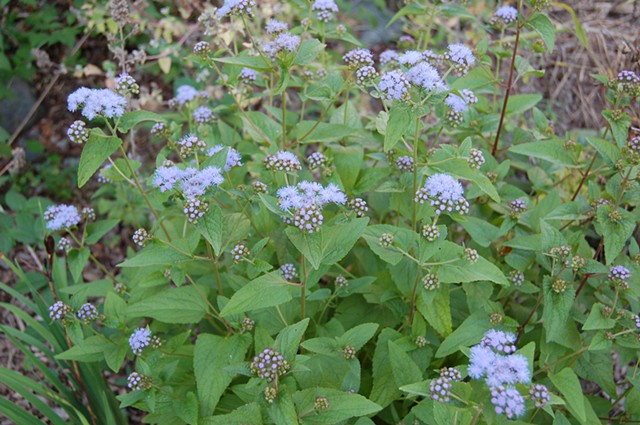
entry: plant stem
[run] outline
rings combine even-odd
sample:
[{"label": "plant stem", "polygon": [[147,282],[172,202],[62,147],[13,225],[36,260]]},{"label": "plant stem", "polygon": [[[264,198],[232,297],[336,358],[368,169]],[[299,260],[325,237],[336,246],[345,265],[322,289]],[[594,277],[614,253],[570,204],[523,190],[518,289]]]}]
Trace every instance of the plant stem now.
[{"label": "plant stem", "polygon": [[416,275],[416,278],[414,283],[410,305],[409,321],[409,325],[410,327],[413,321],[415,310],[415,303],[417,295],[417,291],[418,285],[420,281],[420,274],[419,271]]},{"label": "plant stem", "polygon": [[287,143],[287,136],[286,115],[286,89],[284,89],[282,95],[282,99],[281,103],[282,111],[282,149],[285,149],[285,147]]},{"label": "plant stem", "polygon": [[519,23],[517,26],[516,38],[511,62],[508,83],[502,109],[499,125],[495,139],[492,149],[492,156],[496,156],[497,149],[500,137],[502,130],[508,102],[512,87],[515,64],[521,29],[521,25]]},{"label": "plant stem", "polygon": [[526,326],[531,320],[533,316],[541,304],[544,298],[544,294],[541,294],[532,310],[526,320],[519,326],[516,341],[518,341],[522,335],[524,331]]},{"label": "plant stem", "polygon": [[155,218],[158,222],[160,226],[165,234],[168,240],[171,241],[170,235],[166,227],[160,218],[160,216],[155,208],[151,202],[147,194],[142,187],[136,174],[129,160],[126,152],[122,146],[119,146],[120,151],[133,179],[135,185],[138,190],[145,200]]},{"label": "plant stem", "polygon": [[[416,126],[414,138],[413,151],[413,191],[411,195],[412,199],[417,191],[418,175],[418,170],[417,163],[419,142],[420,132],[420,119],[416,117],[415,126]],[[417,225],[417,203],[415,199],[413,199],[412,222],[412,230],[417,231],[416,227]]]},{"label": "plant stem", "polygon": [[303,278],[301,284],[301,320],[305,320],[305,314],[306,292],[307,273],[306,268],[306,260],[303,255],[302,260],[302,276]]}]

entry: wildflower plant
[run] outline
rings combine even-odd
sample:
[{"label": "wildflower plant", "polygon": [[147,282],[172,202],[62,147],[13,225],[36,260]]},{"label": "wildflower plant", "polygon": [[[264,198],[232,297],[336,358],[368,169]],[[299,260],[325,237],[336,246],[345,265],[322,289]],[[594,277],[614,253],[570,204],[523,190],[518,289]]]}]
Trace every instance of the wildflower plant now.
[{"label": "wildflower plant", "polygon": [[[595,77],[611,106],[602,112],[605,127],[560,137],[549,124],[563,113],[523,85],[538,74],[543,54],[554,51],[556,27],[541,1],[519,1],[516,5],[414,1],[402,6],[393,19],[404,32],[382,49],[367,46],[349,23],[357,17],[347,2],[328,0],[275,4],[241,0],[226,0],[205,9],[192,30],[140,68],[123,59],[106,86],[72,88],[67,99],[69,140],[80,150],[77,182],[91,206],[69,201],[54,203],[9,192],[2,198],[11,213],[2,216],[1,259],[19,277],[20,286],[0,285],[35,314],[11,310],[33,326],[25,336],[4,324],[1,331],[22,346],[33,345],[73,374],[66,407],[77,423],[125,423],[122,408],[143,410],[146,423],[356,424],[381,423],[470,424],[531,423],[597,423],[615,413],[623,422],[639,420],[638,343],[639,279],[637,229],[639,137],[631,125],[639,84],[634,70],[620,70]],[[153,73],[163,73],[169,88],[155,112],[143,109]],[[113,2],[115,34],[125,48],[124,30],[137,15],[125,2]],[[28,273],[9,251],[18,242],[29,246],[29,256],[44,256]],[[611,351],[623,372],[614,380]],[[148,142],[147,158],[137,149]],[[6,380],[22,391],[20,381]],[[453,22],[465,31],[451,31]]]}]

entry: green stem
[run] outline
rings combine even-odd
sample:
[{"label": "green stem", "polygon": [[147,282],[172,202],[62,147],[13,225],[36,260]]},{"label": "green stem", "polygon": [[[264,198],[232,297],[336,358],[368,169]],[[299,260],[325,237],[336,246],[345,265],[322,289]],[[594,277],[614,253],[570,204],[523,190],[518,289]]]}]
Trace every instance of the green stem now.
[{"label": "green stem", "polygon": [[412,221],[412,230],[417,231],[417,203],[414,197],[417,190],[418,180],[418,170],[417,163],[419,146],[420,128],[420,119],[416,117],[415,126],[416,126],[414,138],[413,151],[413,191],[411,195],[413,200]]}]

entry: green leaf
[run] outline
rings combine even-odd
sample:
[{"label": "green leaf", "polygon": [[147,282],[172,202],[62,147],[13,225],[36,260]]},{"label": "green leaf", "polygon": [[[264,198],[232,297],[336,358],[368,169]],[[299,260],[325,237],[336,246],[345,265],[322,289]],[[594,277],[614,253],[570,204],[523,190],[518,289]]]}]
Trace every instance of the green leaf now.
[{"label": "green leaf", "polygon": [[282,125],[263,113],[258,111],[249,111],[242,115],[243,125],[244,130],[248,133],[250,138],[258,142],[266,142],[272,145],[276,145],[280,139],[282,134]]},{"label": "green leaf", "polygon": [[160,115],[150,111],[140,110],[133,111],[127,112],[122,116],[118,122],[118,129],[122,134],[127,132],[138,124],[144,122],[165,122],[165,118]]},{"label": "green leaf", "polygon": [[259,71],[268,71],[272,70],[272,65],[268,63],[260,56],[235,56],[237,57],[214,58],[215,61],[250,68]]},{"label": "green leaf", "polygon": [[117,265],[120,267],[133,267],[156,266],[168,266],[180,264],[191,259],[189,256],[167,246],[161,245],[151,245],[141,250],[137,255]]},{"label": "green leaf", "polygon": [[[370,415],[381,410],[381,406],[358,394],[351,394],[335,389],[321,388],[311,388],[295,393],[294,398],[303,424],[321,424],[330,425],[344,423],[348,418]],[[308,415],[301,415],[305,412],[312,411],[314,402],[317,397],[324,397],[328,400],[329,408],[325,410],[321,410]]]},{"label": "green leaf", "polygon": [[462,347],[468,347],[479,342],[485,332],[493,327],[485,314],[475,313],[466,318],[462,324],[442,342],[435,355],[438,358],[445,357],[458,351]]},{"label": "green leaf", "polygon": [[[553,279],[549,276],[545,276],[543,280],[544,303],[542,319],[544,328],[546,332],[546,342],[556,342],[563,345],[569,342],[567,331],[568,321],[575,295],[575,290],[569,282],[565,291],[559,294],[553,291],[551,287]],[[572,321],[571,326],[574,326]]]},{"label": "green leaf", "polygon": [[282,304],[292,300],[290,288],[280,276],[270,273],[261,276],[251,281],[237,291],[235,293],[224,307],[220,313],[221,317],[227,317],[234,314],[245,313],[263,308],[270,307]]},{"label": "green leaf", "polygon": [[342,124],[326,123],[317,123],[314,121],[300,121],[295,128],[295,137],[305,143],[326,143],[338,141],[354,134],[355,130],[348,126]]},{"label": "green leaf", "polygon": [[114,372],[118,373],[124,362],[127,353],[130,347],[125,343],[121,343],[119,344],[114,344],[108,345],[105,349],[104,353],[104,357],[108,367]]},{"label": "green leaf", "polygon": [[604,238],[604,249],[607,266],[611,264],[623,249],[627,241],[632,235],[636,225],[633,214],[630,213],[620,208],[617,209],[622,218],[617,222],[612,222],[609,217],[609,207],[600,207],[597,211],[597,220],[599,227],[598,231]]},{"label": "green leaf", "polygon": [[586,141],[597,150],[600,155],[604,158],[611,164],[615,164],[621,157],[621,152],[617,145],[616,145],[610,141],[598,138],[591,138],[587,137]]},{"label": "green leaf", "polygon": [[307,328],[310,319],[307,318],[297,323],[288,326],[281,330],[275,340],[274,347],[287,359],[291,361],[294,359],[299,347],[302,338]]},{"label": "green leaf", "polygon": [[345,332],[342,336],[337,338],[340,346],[344,346],[349,345],[353,346],[356,350],[360,350],[375,334],[379,326],[377,323],[363,323],[352,328]]},{"label": "green leaf", "polygon": [[615,119],[611,110],[607,109],[602,112],[602,114],[608,122],[610,126],[612,131],[613,137],[618,146],[619,147],[623,147],[626,142],[628,135],[628,130],[631,125],[631,119],[627,113],[623,113],[621,117],[617,119]]},{"label": "green leaf", "polygon": [[228,372],[225,368],[243,361],[251,340],[249,336],[237,334],[227,338],[209,334],[200,334],[197,339],[194,352],[193,365],[201,416],[209,416],[213,414],[219,400],[234,377],[234,373]]},{"label": "green leaf", "polygon": [[549,53],[553,51],[555,43],[556,35],[555,26],[547,16],[539,13],[536,13],[527,20],[527,25],[536,31],[540,35],[544,42],[546,46]]},{"label": "green leaf", "polygon": [[[478,188],[496,202],[500,202],[500,197],[494,186],[488,178],[477,170],[469,167],[467,160],[460,158],[451,158],[449,155],[446,162],[430,166],[435,170],[447,173],[457,178],[471,181],[478,186]],[[434,161],[444,160],[444,154],[442,159],[438,158],[434,154]]]},{"label": "green leaf", "polygon": [[582,328],[584,330],[589,330],[610,329],[614,327],[616,322],[613,318],[602,316],[602,310],[604,305],[600,303],[594,303],[590,313]]},{"label": "green leaf", "polygon": [[182,324],[191,323],[197,323],[202,320],[208,309],[206,301],[206,296],[201,288],[197,289],[193,286],[184,286],[177,288],[168,288],[136,303],[130,304],[127,309],[127,317],[131,319],[142,317],[150,317],[165,323],[178,323]]},{"label": "green leaf", "polygon": [[103,236],[113,229],[116,225],[120,223],[120,219],[109,219],[105,220],[101,220],[91,223],[87,225],[87,237],[85,241],[87,245],[91,245],[98,242]]},{"label": "green leaf", "polygon": [[73,280],[75,282],[79,282],[82,277],[82,272],[88,260],[90,255],[90,250],[86,247],[79,249],[71,249],[68,254],[67,259]]},{"label": "green leaf", "polygon": [[222,211],[215,203],[209,206],[209,210],[198,222],[196,226],[201,235],[210,243],[216,256],[220,255],[223,244],[223,228]]},{"label": "green leaf", "polygon": [[344,258],[363,233],[369,220],[368,218],[356,218],[347,223],[343,223],[331,226],[324,226],[321,231],[310,234],[302,232],[296,228],[291,227],[285,228],[285,233],[294,246],[300,251],[316,270],[323,264],[334,264]]},{"label": "green leaf", "polygon": [[490,281],[504,286],[508,286],[509,282],[499,268],[481,256],[476,263],[462,266],[452,265],[447,265],[439,269],[437,274],[439,279],[442,283],[458,283],[482,281]]},{"label": "green leaf", "polygon": [[256,403],[250,403],[239,407],[235,410],[228,414],[222,415],[211,416],[200,418],[199,425],[262,425],[262,420],[260,406]]},{"label": "green leaf", "polygon": [[534,107],[542,98],[542,94],[523,94],[521,95],[514,95],[509,97],[509,100],[507,105],[506,114],[518,114],[526,111]]},{"label": "green leaf", "polygon": [[578,39],[585,48],[589,49],[589,43],[579,19],[576,14],[573,8],[565,3],[559,2],[552,2],[552,6],[560,7],[564,9],[570,13],[573,23],[575,27],[575,34]]},{"label": "green leaf", "polygon": [[564,143],[561,140],[558,139],[554,140],[550,140],[530,142],[511,146],[508,150],[512,153],[524,155],[528,157],[531,157],[543,159],[552,163],[569,167],[574,167],[576,166],[572,157],[565,149]]},{"label": "green leaf", "polygon": [[416,304],[416,308],[424,318],[441,336],[445,337],[452,333],[452,323],[449,292],[446,288],[433,291],[428,291],[418,288],[419,292]]},{"label": "green leaf", "polygon": [[334,160],[333,160],[345,190],[347,193],[351,192],[358,178],[359,173],[363,167],[363,162],[364,152],[362,146],[357,145],[351,146],[343,146],[337,145],[331,147],[334,155]]},{"label": "green leaf", "polygon": [[485,220],[472,216],[468,216],[463,219],[454,218],[454,220],[468,232],[474,242],[483,247],[488,247],[493,243],[497,241],[500,233],[500,229]]},{"label": "green leaf", "polygon": [[122,142],[119,138],[106,135],[97,129],[92,129],[88,141],[82,151],[78,168],[78,187],[83,187],[94,174],[110,156],[121,146]]},{"label": "green leaf", "polygon": [[391,108],[386,127],[386,131],[384,139],[384,152],[388,151],[395,146],[404,134],[406,134],[410,127],[413,119],[413,115],[411,107],[403,103],[396,103]]},{"label": "green leaf", "polygon": [[104,352],[111,343],[108,342],[101,336],[94,335],[87,338],[80,343],[61,353],[55,356],[56,359],[61,360],[74,360],[84,362],[93,362],[102,360],[104,356]]},{"label": "green leaf", "polygon": [[569,368],[565,368],[557,374],[549,374],[550,379],[554,385],[562,394],[565,398],[567,406],[572,415],[582,423],[586,423],[586,419],[585,401],[581,385],[579,380],[575,373]]},{"label": "green leaf", "polygon": [[372,367],[373,385],[370,395],[370,399],[381,406],[385,407],[395,400],[400,397],[401,393],[396,385],[391,366],[388,341],[394,341],[401,337],[401,334],[394,330],[389,328],[384,328],[381,332],[378,337],[374,354]]},{"label": "green leaf", "polygon": [[388,341],[389,357],[392,371],[396,385],[399,389],[402,386],[422,380],[422,372],[418,366],[411,357],[396,344],[392,341]]},{"label": "green leaf", "polygon": [[299,49],[296,57],[294,61],[293,60],[293,65],[298,65],[302,66],[307,64],[314,60],[324,49],[326,46],[316,39],[310,39],[302,42]]}]

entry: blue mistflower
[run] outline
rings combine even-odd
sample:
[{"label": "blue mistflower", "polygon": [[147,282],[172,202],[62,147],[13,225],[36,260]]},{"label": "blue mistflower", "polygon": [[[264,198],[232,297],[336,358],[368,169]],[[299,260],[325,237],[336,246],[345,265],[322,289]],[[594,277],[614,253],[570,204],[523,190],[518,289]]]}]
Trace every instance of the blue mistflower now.
[{"label": "blue mistflower", "polygon": [[53,231],[65,229],[75,226],[80,222],[82,218],[78,210],[75,206],[63,204],[51,206],[46,209],[44,213],[44,218],[46,221],[46,229]]},{"label": "blue mistflower", "polygon": [[396,58],[398,62],[403,65],[414,65],[420,62],[424,59],[423,54],[419,51],[413,50],[409,50]]},{"label": "blue mistflower", "polygon": [[447,85],[442,79],[437,70],[433,66],[426,62],[421,62],[407,70],[406,76],[409,81],[416,86],[421,87],[429,91],[435,90],[438,91],[442,91],[448,89]]},{"label": "blue mistflower", "polygon": [[267,23],[265,27],[266,32],[269,34],[278,34],[276,33],[284,32],[288,30],[288,24],[277,20],[275,19],[270,19]]},{"label": "blue mistflower", "polygon": [[408,93],[410,88],[410,84],[402,71],[398,70],[394,70],[382,74],[378,87],[384,99],[391,101],[394,100],[406,100],[408,97]]},{"label": "blue mistflower", "polygon": [[67,101],[69,111],[74,112],[81,108],[81,114],[86,118],[91,120],[99,116],[110,118],[119,117],[124,114],[127,102],[124,97],[109,89],[90,89],[85,87],[81,87],[69,95]]},{"label": "blue mistflower", "polygon": [[[242,165],[241,156],[237,150],[231,147],[228,147],[226,162],[224,167],[224,171],[229,171],[231,168]],[[212,156],[217,153],[224,149],[227,146],[221,145],[217,145],[209,149],[207,153],[208,156]]]}]

